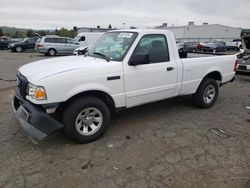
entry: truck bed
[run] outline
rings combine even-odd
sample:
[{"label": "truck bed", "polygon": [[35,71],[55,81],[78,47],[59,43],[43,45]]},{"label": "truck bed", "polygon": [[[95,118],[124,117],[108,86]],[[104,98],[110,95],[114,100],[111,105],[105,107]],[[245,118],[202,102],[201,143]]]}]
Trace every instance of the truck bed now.
[{"label": "truck bed", "polygon": [[181,59],[183,68],[183,73],[181,95],[187,94],[191,94],[193,92],[197,89],[202,78],[206,75],[211,72],[216,72],[220,73],[221,79],[221,83],[225,83],[230,81],[235,73],[234,71],[234,67],[236,60],[237,60],[236,55],[216,55],[196,54],[192,54],[191,57],[185,59]]}]

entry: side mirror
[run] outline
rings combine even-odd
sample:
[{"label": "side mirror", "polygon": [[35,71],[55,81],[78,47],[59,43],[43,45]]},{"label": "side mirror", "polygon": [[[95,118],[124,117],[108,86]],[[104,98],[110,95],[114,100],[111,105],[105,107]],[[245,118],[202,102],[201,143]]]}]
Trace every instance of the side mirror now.
[{"label": "side mirror", "polygon": [[129,65],[132,66],[140,65],[145,64],[149,64],[150,62],[149,54],[147,53],[137,53],[133,55],[132,56],[129,61]]}]

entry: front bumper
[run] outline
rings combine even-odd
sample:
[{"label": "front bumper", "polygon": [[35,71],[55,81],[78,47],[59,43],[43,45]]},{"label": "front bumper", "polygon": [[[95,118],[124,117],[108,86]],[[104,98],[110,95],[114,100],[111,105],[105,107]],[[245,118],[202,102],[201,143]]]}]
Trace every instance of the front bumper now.
[{"label": "front bumper", "polygon": [[12,109],[14,113],[15,117],[17,121],[28,137],[29,139],[35,143],[42,140],[50,134],[55,131],[63,127],[63,125],[46,113],[42,108],[42,107],[35,105],[28,101],[22,98],[16,90],[16,95],[13,100],[12,105]]}]

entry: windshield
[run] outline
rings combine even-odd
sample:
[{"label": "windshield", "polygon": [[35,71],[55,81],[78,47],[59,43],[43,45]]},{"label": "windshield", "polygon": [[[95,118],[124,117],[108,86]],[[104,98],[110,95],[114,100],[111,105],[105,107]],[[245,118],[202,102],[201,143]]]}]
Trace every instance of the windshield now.
[{"label": "windshield", "polygon": [[81,37],[81,35],[78,35],[74,37],[76,38],[72,39],[76,42],[78,42]]},{"label": "windshield", "polygon": [[123,59],[130,47],[133,43],[138,34],[134,32],[108,32],[101,36],[94,45],[94,46],[90,48],[88,54],[89,56],[98,57],[105,57],[113,61],[122,61]]}]

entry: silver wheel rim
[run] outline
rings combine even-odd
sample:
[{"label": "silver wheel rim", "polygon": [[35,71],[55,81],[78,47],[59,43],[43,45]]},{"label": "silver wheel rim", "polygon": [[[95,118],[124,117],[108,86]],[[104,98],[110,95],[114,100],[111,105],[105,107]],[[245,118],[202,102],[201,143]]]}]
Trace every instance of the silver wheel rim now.
[{"label": "silver wheel rim", "polygon": [[16,50],[17,52],[21,52],[22,50],[22,48],[21,47],[17,47]]},{"label": "silver wheel rim", "polygon": [[92,107],[88,107],[90,108],[83,109],[78,115],[76,119],[75,124],[77,130],[81,135],[88,136],[95,134],[100,128],[102,126],[103,120],[103,116],[100,110],[97,110],[99,109]]},{"label": "silver wheel rim", "polygon": [[216,92],[216,90],[214,86],[212,85],[208,85],[205,90],[204,95],[203,93],[203,98],[205,102],[206,104],[207,102],[207,104],[212,102],[215,96]]},{"label": "silver wheel rim", "polygon": [[49,53],[52,57],[53,56],[55,55],[55,51],[54,50],[50,50]]}]

